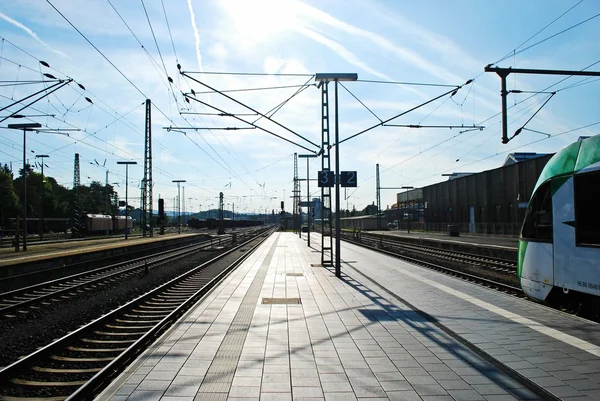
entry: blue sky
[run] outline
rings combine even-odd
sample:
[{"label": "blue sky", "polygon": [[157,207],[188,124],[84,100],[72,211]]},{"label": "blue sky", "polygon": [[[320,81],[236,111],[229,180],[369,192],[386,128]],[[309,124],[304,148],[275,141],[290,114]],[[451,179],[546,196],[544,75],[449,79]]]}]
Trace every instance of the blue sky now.
[{"label": "blue sky", "polygon": [[[341,170],[357,170],[359,187],[349,191],[341,206],[360,209],[375,201],[375,166],[379,162],[382,187],[423,186],[443,180],[442,173],[481,171],[500,166],[509,151],[554,152],[583,135],[597,135],[599,125],[564,133],[599,121],[598,82],[593,78],[576,87],[566,89],[585,78],[571,78],[551,88],[559,91],[526,127],[555,137],[524,131],[507,145],[500,143],[500,78],[482,69],[517,49],[518,53],[497,64],[501,67],[580,70],[600,60],[600,18],[595,18],[523,52],[518,51],[600,13],[600,3],[593,1],[504,1],[500,6],[484,1],[267,1],[188,1],[51,0],[52,4],[130,80],[131,84],[44,0],[18,0],[0,2],[1,81],[38,80],[45,71],[59,78],[70,77],[87,89],[70,84],[20,114],[54,114],[3,123],[36,121],[50,128],[79,128],[68,135],[28,133],[27,155],[48,154],[46,172],[65,186],[72,186],[74,153],[81,154],[81,182],[104,181],[106,169],[124,196],[125,172],[118,160],[137,160],[129,173],[130,196],[143,178],[144,130],[144,101],[148,96],[155,106],[152,111],[154,200],[164,196],[169,209],[177,192],[173,179],[185,179],[186,210],[195,212],[216,206],[219,191],[240,211],[257,212],[279,208],[279,202],[285,198],[288,211],[293,187],[293,152],[308,152],[259,130],[207,130],[167,131],[162,127],[248,127],[232,118],[184,113],[207,113],[215,111],[196,102],[186,103],[181,93],[194,89],[198,99],[230,113],[252,113],[218,94],[200,94],[204,87],[177,73],[177,60],[185,71],[313,74],[327,72],[354,72],[363,80],[371,80],[460,85],[475,77],[474,82],[460,89],[452,99],[447,96],[390,123],[400,124],[485,126],[484,130],[377,128],[340,145]],[[363,102],[376,117],[340,86],[339,99],[341,140],[443,93],[450,88],[440,87],[347,82],[344,86]],[[320,90],[311,85],[281,108],[272,119],[320,145]],[[192,74],[194,78],[220,90],[304,85],[310,77],[220,75]],[[524,124],[548,97],[544,94],[509,95],[509,134]],[[279,89],[228,93],[257,110],[265,113],[297,92],[297,87]],[[0,129],[0,162],[19,168],[22,163],[22,133]],[[538,92],[564,77],[510,74],[508,88]],[[41,89],[42,85],[0,86],[1,107]],[[263,118],[257,124],[277,134],[317,151],[313,146]],[[395,190],[382,191],[382,207],[395,203]],[[575,7],[520,48],[521,44],[573,6]],[[311,160],[311,177],[315,179],[320,163]],[[305,159],[299,160],[299,176],[305,179]],[[144,5],[156,37],[156,44],[146,17]],[[46,61],[52,68],[42,67],[38,60]],[[119,18],[111,2],[133,32]],[[310,193],[320,195],[314,183]],[[329,93],[333,106],[333,83]]]}]

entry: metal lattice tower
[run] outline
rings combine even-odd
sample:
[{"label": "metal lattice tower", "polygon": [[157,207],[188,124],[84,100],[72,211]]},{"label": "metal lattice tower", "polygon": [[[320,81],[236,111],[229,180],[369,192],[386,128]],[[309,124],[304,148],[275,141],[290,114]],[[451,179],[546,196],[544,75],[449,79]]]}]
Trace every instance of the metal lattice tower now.
[{"label": "metal lattice tower", "polygon": [[[322,228],[321,245],[321,264],[330,266],[333,265],[333,246],[332,217],[331,209],[332,205],[331,198],[331,187],[321,187],[321,224]],[[328,89],[328,82],[321,82],[322,100],[322,143],[321,147],[322,153],[322,162],[321,171],[331,171],[330,149],[329,116]]]},{"label": "metal lattice tower", "polygon": [[80,176],[80,167],[79,154],[75,152],[74,168],[73,191],[73,213],[72,236],[75,237],[79,237],[81,232],[80,221],[80,211],[79,198]]},{"label": "metal lattice tower", "polygon": [[376,190],[377,212],[377,229],[381,231],[381,204],[380,181],[379,164],[376,164]]},{"label": "metal lattice tower", "polygon": [[219,228],[217,233],[220,234],[224,234],[225,232],[223,225],[224,225],[224,220],[223,222],[224,214],[224,196],[222,192],[220,192],[219,195],[219,217],[218,215],[219,221]]},{"label": "metal lattice tower", "polygon": [[298,162],[297,153],[294,153],[294,179],[293,202],[293,228],[294,232],[299,232],[300,228],[299,220],[300,220],[299,196],[300,190],[300,183],[298,177]]},{"label": "metal lattice tower", "polygon": [[142,228],[144,237],[148,236],[147,227],[149,227],[149,236],[153,237],[153,225],[154,227],[152,216],[153,207],[152,196],[152,189],[153,185],[152,178],[152,152],[151,129],[151,100],[146,98],[145,138],[145,147],[144,170],[143,186],[142,191]]},{"label": "metal lattice tower", "polygon": [[74,172],[73,187],[74,189],[78,188],[81,184],[80,183],[80,167],[79,154],[77,153],[75,154],[74,167]]}]

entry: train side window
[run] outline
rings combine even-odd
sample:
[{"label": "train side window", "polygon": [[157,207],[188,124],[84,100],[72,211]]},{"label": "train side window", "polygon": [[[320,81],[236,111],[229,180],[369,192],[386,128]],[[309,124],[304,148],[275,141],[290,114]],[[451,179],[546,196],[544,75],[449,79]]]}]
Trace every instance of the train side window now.
[{"label": "train side window", "polygon": [[539,187],[533,196],[528,207],[522,229],[521,236],[525,239],[536,240],[542,242],[552,242],[552,205],[551,182],[547,181]]},{"label": "train side window", "polygon": [[600,171],[590,173],[580,174],[574,175],[574,194],[575,216],[576,243],[582,245],[600,245],[600,209],[598,206],[598,199],[600,196]]}]

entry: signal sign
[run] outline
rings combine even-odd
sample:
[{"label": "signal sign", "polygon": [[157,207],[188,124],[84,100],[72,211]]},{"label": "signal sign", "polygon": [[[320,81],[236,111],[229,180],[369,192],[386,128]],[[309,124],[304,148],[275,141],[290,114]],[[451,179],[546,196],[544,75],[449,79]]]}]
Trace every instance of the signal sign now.
[{"label": "signal sign", "polygon": [[319,171],[318,174],[318,187],[333,187],[335,183],[335,175],[333,171],[327,170],[323,170],[325,171]]},{"label": "signal sign", "polygon": [[340,174],[340,178],[341,186],[344,187],[357,187],[357,172],[355,171],[341,171]]}]

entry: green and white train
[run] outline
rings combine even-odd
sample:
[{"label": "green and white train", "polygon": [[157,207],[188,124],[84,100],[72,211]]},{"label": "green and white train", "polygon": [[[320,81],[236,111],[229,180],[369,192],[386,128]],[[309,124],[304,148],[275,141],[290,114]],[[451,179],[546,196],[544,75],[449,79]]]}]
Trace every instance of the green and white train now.
[{"label": "green and white train", "polygon": [[579,312],[586,311],[586,315],[591,314],[598,318],[600,307],[600,134],[571,144],[555,154],[547,163],[536,184],[530,201],[522,228],[519,243],[518,274],[522,288],[526,295],[533,299]]}]

